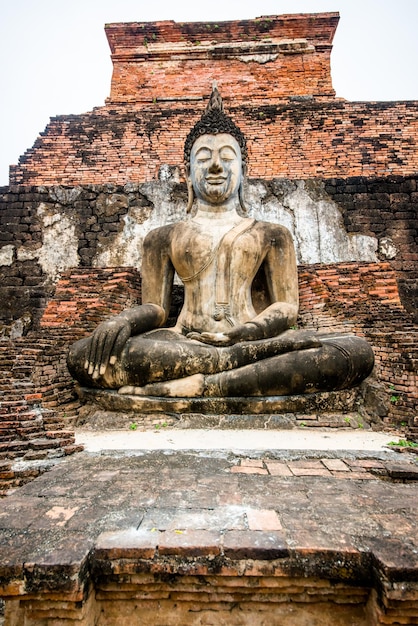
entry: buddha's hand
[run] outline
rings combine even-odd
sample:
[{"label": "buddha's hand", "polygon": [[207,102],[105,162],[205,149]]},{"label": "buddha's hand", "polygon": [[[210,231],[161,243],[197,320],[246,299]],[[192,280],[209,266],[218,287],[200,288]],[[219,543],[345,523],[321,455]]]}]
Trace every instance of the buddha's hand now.
[{"label": "buddha's hand", "polygon": [[234,338],[230,336],[226,333],[195,332],[187,333],[187,338],[195,340],[206,344],[220,347],[232,345],[240,341],[238,338]]},{"label": "buddha's hand", "polygon": [[225,346],[230,346],[245,341],[253,341],[262,338],[262,331],[259,325],[258,326],[250,322],[244,324],[240,324],[232,328],[226,332],[215,333],[207,332],[192,332],[187,335],[188,338],[196,340],[206,344],[212,345],[220,347]]},{"label": "buddha's hand", "polygon": [[91,338],[89,349],[84,365],[85,369],[92,378],[96,379],[103,375],[109,365],[114,365],[119,357],[122,350],[131,335],[131,325],[127,319],[119,316],[118,316],[100,324],[94,332]]}]

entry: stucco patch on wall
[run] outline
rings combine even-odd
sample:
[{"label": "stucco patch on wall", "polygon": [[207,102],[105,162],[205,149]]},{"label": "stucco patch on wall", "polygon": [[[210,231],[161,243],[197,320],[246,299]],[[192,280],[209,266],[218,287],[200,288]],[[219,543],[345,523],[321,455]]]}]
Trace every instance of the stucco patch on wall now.
[{"label": "stucco patch on wall", "polygon": [[122,219],[123,225],[120,231],[112,238],[102,239],[99,243],[98,252],[93,261],[94,267],[126,266],[141,267],[142,259],[142,248],[143,240],[148,232],[153,229],[185,218],[185,202],[180,199],[172,198],[172,193],[175,183],[164,181],[160,182],[152,182],[141,186],[141,193],[151,202],[150,206],[130,206],[127,213]]},{"label": "stucco patch on wall", "polygon": [[394,243],[392,239],[388,237],[384,237],[379,240],[379,253],[383,258],[391,260],[395,258],[398,254],[398,250]]},{"label": "stucco patch on wall", "polygon": [[14,254],[15,247],[12,245],[5,245],[7,246],[3,246],[0,250],[0,266],[10,266],[13,264]]},{"label": "stucco patch on wall", "polygon": [[79,265],[78,248],[78,240],[74,220],[63,213],[61,209],[42,203],[37,207],[37,215],[41,219],[43,235],[43,239],[42,246],[37,250],[21,248],[18,252],[18,258],[23,259],[37,259],[43,271],[51,280],[55,280],[60,272]]},{"label": "stucco patch on wall", "polygon": [[267,187],[263,182],[259,181],[255,184],[249,185],[247,193],[247,202],[252,216],[260,220],[280,223],[289,229],[294,239],[298,262],[302,264],[327,263],[334,263],[350,261],[360,261],[377,262],[377,238],[365,235],[350,234],[346,231],[342,215],[336,203],[318,188],[310,187],[306,181],[295,181],[291,187],[284,181],[283,193],[279,193],[275,188],[275,195],[270,194]]}]

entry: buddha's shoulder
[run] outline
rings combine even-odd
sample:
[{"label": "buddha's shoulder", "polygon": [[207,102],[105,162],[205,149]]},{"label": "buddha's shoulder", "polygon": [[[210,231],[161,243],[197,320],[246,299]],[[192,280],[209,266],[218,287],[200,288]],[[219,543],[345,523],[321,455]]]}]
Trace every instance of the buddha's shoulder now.
[{"label": "buddha's shoulder", "polygon": [[148,232],[144,239],[144,243],[149,242],[153,242],[157,240],[166,240],[170,239],[175,231],[176,227],[180,222],[164,225],[153,229]]},{"label": "buddha's shoulder", "polygon": [[149,231],[144,238],[143,245],[144,253],[148,254],[152,252],[166,248],[171,238],[169,225],[165,225],[167,226],[158,227]]},{"label": "buddha's shoulder", "polygon": [[185,240],[189,240],[193,234],[193,227],[189,220],[176,222],[152,229],[145,237],[143,242],[144,250],[164,249],[168,250]]},{"label": "buddha's shoulder", "polygon": [[[157,242],[170,242],[180,237],[189,236],[195,232],[199,234],[205,231],[201,224],[196,223],[192,220],[184,220],[158,227],[150,231],[145,237],[144,244],[153,244]],[[263,221],[254,219],[246,218],[243,226],[246,226],[245,232],[252,234],[256,237],[261,239],[274,237],[285,238],[291,238],[290,231],[284,226],[276,223]]]},{"label": "buddha's shoulder", "polygon": [[265,238],[269,238],[292,239],[292,236],[288,228],[282,225],[277,223],[269,222],[259,220],[255,220],[251,229],[258,237]]}]

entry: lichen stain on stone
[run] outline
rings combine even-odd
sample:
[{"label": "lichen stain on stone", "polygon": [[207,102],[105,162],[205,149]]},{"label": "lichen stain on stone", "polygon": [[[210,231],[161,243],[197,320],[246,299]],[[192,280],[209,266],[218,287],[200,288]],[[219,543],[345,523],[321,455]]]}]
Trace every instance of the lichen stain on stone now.
[{"label": "lichen stain on stone", "polygon": [[78,199],[82,192],[81,188],[77,187],[68,188],[59,186],[53,186],[49,191],[49,196],[53,202],[57,202],[64,206],[70,206]]},{"label": "lichen stain on stone", "polygon": [[74,515],[79,508],[78,506],[73,507],[53,506],[50,510],[45,513],[46,517],[48,517],[52,520],[54,520],[57,526],[64,526],[69,519]]},{"label": "lichen stain on stone", "polygon": [[98,214],[106,217],[110,217],[117,214],[122,210],[128,208],[128,199],[125,195],[119,194],[113,194],[109,195],[102,192],[98,197],[96,203],[96,209]]},{"label": "lichen stain on stone", "polygon": [[38,242],[37,243],[26,246],[18,248],[16,251],[17,260],[23,262],[37,259],[39,255],[39,250],[42,246],[42,243]]},{"label": "lichen stain on stone", "polygon": [[152,206],[131,206],[128,214],[125,218],[125,222],[130,216],[137,224],[142,224],[149,220],[152,212]]},{"label": "lichen stain on stone", "polygon": [[378,251],[381,258],[385,260],[392,260],[398,255],[398,250],[392,239],[389,237],[384,237],[379,240]]}]

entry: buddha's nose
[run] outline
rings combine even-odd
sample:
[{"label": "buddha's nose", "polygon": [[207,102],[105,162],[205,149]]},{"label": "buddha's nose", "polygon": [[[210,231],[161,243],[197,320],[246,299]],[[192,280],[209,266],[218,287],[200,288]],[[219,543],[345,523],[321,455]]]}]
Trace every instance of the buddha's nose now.
[{"label": "buddha's nose", "polygon": [[211,164],[209,170],[210,173],[218,173],[222,171],[222,167],[220,161],[219,156],[214,156]]}]

